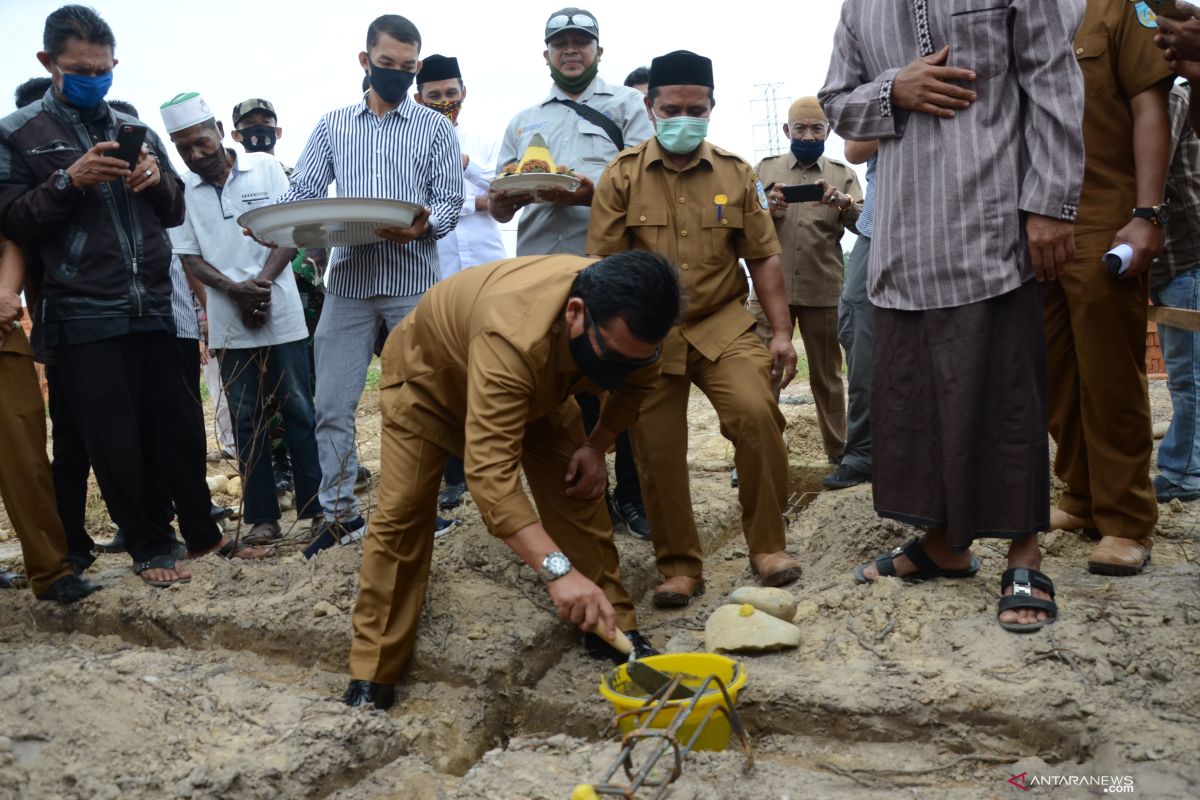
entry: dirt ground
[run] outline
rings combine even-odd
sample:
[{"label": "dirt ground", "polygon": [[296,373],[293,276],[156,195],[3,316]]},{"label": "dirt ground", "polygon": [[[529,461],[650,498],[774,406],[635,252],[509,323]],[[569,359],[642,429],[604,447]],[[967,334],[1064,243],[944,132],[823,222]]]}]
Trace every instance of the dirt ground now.
[{"label": "dirt ground", "polygon": [[[502,544],[488,536],[472,503],[454,512],[464,523],[436,543],[431,585],[415,656],[390,713],[341,706],[360,547],[348,545],[305,563],[299,553],[301,529],[266,564],[197,561],[193,583],[161,591],[144,587],[121,556],[102,556],[89,573],[105,590],[66,610],[34,601],[28,592],[0,592],[0,800],[164,798],[391,800],[566,798],[576,784],[600,781],[618,753],[611,711],[596,689],[604,666],[583,655],[578,634],[556,620],[543,587]],[[826,466],[806,385],[784,395],[794,492],[788,547],[806,567],[795,593],[804,641],[798,650],[742,658],[749,680],[737,703],[752,740],[756,766],[747,772],[739,749],[690,756],[667,797],[677,800],[741,798],[857,798],[890,791],[913,797],[989,798],[1022,796],[1008,781],[1021,772],[1042,796],[1088,797],[1102,790],[1067,784],[1131,776],[1134,797],[1191,798],[1200,782],[1200,568],[1200,504],[1163,506],[1152,568],[1139,578],[1111,579],[1087,574],[1084,563],[1090,542],[1060,531],[1044,536],[1045,570],[1059,586],[1060,623],[1023,638],[994,624],[1004,547],[988,542],[977,548],[983,569],[975,580],[906,585],[892,578],[866,588],[853,585],[851,567],[913,534],[873,514],[869,487],[815,494]],[[728,483],[732,454],[704,397],[695,395],[691,411],[692,493],[707,552],[708,593],[683,611],[653,611],[647,597],[656,577],[650,545],[618,532],[623,572],[640,605],[641,628],[662,650],[703,650],[703,622],[735,587],[751,584],[735,492]],[[378,403],[368,393],[359,418],[362,459],[378,475]],[[1170,417],[1164,385],[1151,386],[1156,420]],[[99,501],[88,512],[98,539],[110,533]],[[20,564],[12,538],[0,543],[0,564]],[[209,474],[232,473],[230,465],[214,464]]]}]

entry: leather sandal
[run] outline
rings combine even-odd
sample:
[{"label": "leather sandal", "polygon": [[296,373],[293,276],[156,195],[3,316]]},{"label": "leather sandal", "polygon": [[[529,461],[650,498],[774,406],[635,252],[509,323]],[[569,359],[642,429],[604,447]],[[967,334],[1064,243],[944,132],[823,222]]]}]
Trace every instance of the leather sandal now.
[{"label": "leather sandal", "polygon": [[[1002,575],[1001,588],[1002,594],[1010,585],[1014,588],[1011,595],[1000,597],[997,618],[1001,627],[1008,631],[1022,633],[1034,632],[1057,620],[1057,606],[1053,599],[1047,600],[1035,597],[1032,592],[1035,587],[1054,598],[1055,592],[1053,584],[1049,577],[1037,570],[1031,568],[1019,567],[1009,569]],[[1005,611],[1030,608],[1048,612],[1050,616],[1046,619],[1038,622],[1025,624],[1000,621],[999,614]]]},{"label": "leather sandal", "polygon": [[176,584],[191,583],[191,577],[181,577],[165,580],[153,580],[142,576],[143,572],[152,569],[162,569],[178,572],[177,561],[173,555],[163,554],[135,564],[133,570],[135,574],[139,575],[146,584],[157,587],[168,587]]},{"label": "leather sandal", "polygon": [[918,538],[914,538],[904,545],[895,548],[889,552],[877,555],[873,560],[859,565],[854,571],[855,582],[859,584],[865,584],[874,582],[865,577],[865,569],[874,564],[880,577],[897,575],[895,567],[895,559],[900,556],[906,557],[915,567],[915,571],[899,577],[904,581],[918,581],[937,578],[960,579],[976,576],[980,566],[978,559],[972,554],[970,565],[966,569],[954,570],[945,569],[937,565],[925,551]]},{"label": "leather sandal", "polygon": [[686,607],[692,598],[703,594],[705,590],[705,585],[702,578],[678,575],[666,578],[654,591],[653,602],[656,607],[663,608],[679,608]]},{"label": "leather sandal", "polygon": [[278,521],[257,522],[245,536],[240,538],[247,545],[266,545],[280,541],[283,537],[282,531]]},{"label": "leather sandal", "polygon": [[1151,540],[1138,541],[1114,536],[1104,536],[1088,558],[1088,571],[1094,574],[1117,576],[1129,576],[1141,573],[1151,559]]},{"label": "leather sandal", "polygon": [[752,572],[757,576],[760,584],[766,587],[777,587],[789,584],[799,579],[802,571],[801,565],[782,551],[772,553],[754,553],[750,555],[750,563]]}]

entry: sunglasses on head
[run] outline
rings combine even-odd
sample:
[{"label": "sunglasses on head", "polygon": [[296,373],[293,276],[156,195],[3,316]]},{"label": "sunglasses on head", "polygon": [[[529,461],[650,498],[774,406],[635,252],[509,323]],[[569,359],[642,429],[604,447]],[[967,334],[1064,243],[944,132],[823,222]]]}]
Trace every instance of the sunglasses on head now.
[{"label": "sunglasses on head", "polygon": [[590,16],[586,14],[560,14],[551,18],[545,26],[549,29],[560,29],[569,25],[574,25],[586,28],[593,28],[597,27],[596,21]]},{"label": "sunglasses on head", "polygon": [[617,363],[639,368],[649,366],[657,362],[661,357],[661,347],[656,348],[654,354],[649,357],[639,359],[631,358],[622,354],[609,351],[599,328],[591,317],[590,312],[585,305],[585,326],[593,332],[600,352],[600,360],[606,362]]}]

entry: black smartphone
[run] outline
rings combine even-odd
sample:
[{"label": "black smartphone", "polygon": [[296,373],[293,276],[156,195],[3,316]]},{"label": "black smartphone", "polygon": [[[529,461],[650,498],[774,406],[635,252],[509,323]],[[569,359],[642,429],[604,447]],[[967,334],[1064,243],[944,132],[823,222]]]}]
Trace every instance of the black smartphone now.
[{"label": "black smartphone", "polygon": [[785,201],[789,203],[814,202],[821,200],[825,192],[825,188],[817,184],[799,184],[797,185],[789,185],[781,187],[781,191]]},{"label": "black smartphone", "polygon": [[1192,10],[1180,10],[1176,5],[1175,0],[1146,0],[1146,4],[1155,15],[1183,21],[1192,17],[1194,12],[1200,12],[1200,9],[1195,8],[1195,4],[1188,4],[1192,6]]},{"label": "black smartphone", "polygon": [[134,170],[140,156],[141,148],[145,140],[147,130],[146,126],[130,123],[122,123],[119,128],[116,141],[119,146],[117,150],[112,152],[112,157],[126,161],[129,165],[130,170]]}]

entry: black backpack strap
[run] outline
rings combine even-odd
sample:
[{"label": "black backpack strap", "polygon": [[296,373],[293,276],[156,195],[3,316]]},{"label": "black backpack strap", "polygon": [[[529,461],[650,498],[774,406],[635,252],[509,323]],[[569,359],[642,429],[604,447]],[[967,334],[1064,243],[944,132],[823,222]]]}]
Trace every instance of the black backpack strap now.
[{"label": "black backpack strap", "polygon": [[574,101],[555,98],[552,102],[558,102],[570,108],[583,118],[603,129],[619,152],[625,148],[623,136],[619,127],[608,117],[594,108]]}]

